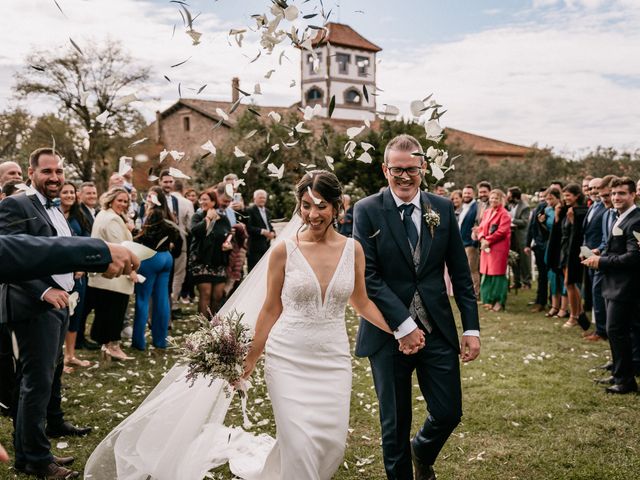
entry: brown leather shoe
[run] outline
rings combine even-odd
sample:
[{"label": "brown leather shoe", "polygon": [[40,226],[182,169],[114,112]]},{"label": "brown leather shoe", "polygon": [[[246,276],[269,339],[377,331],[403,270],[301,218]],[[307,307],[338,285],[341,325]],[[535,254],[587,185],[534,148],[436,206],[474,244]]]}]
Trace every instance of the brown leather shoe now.
[{"label": "brown leather shoe", "polygon": [[583,338],[587,341],[595,342],[603,340],[605,340],[607,339],[603,337],[596,333],[592,333],[592,334],[586,336]]},{"label": "brown leather shoe", "polygon": [[36,476],[37,478],[47,480],[65,480],[79,477],[79,472],[70,470],[53,462],[42,469],[35,468],[28,464],[26,466],[25,473]]},{"label": "brown leather shoe", "polygon": [[536,313],[541,312],[545,310],[544,306],[538,304],[534,304],[531,309],[530,311],[533,313]]},{"label": "brown leather shoe", "polygon": [[426,465],[416,456],[412,447],[411,449],[412,459],[415,475],[415,480],[436,480],[436,476],[432,466],[430,465]]},{"label": "brown leather shoe", "polygon": [[64,466],[71,465],[75,460],[75,458],[71,456],[65,457],[58,457],[54,455],[53,458],[54,463],[58,464],[60,466]]}]

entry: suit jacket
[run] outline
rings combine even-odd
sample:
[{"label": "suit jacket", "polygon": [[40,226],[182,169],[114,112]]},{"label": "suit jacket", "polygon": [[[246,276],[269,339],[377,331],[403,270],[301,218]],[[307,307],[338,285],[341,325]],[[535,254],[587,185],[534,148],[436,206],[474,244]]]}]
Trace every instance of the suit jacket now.
[{"label": "suit jacket", "polygon": [[[426,309],[429,321],[437,327],[454,349],[459,350],[457,331],[444,280],[444,268],[446,263],[453,286],[456,302],[460,311],[464,330],[479,330],[478,310],[468,263],[452,204],[449,200],[426,192],[421,192],[422,214],[428,207],[440,214],[440,223],[434,230],[433,237],[423,217],[420,236],[421,260],[417,270],[414,265],[406,233],[398,210],[389,188],[357,202],[354,207],[354,237],[363,247],[366,260],[365,275],[368,295],[378,307],[392,330],[396,330],[410,316],[409,307],[417,289]],[[386,342],[395,341],[394,337],[361,319],[356,345],[356,354],[360,356],[370,356],[380,349]]]},{"label": "suit jacket", "polygon": [[512,227],[511,248],[516,251],[520,251],[525,246],[528,223],[529,225],[530,207],[521,199],[516,206],[515,213],[512,219]]},{"label": "suit jacket", "polygon": [[[23,234],[44,237],[56,237],[57,233],[44,207],[36,195],[19,194],[6,198],[0,206],[0,234],[6,235]],[[8,321],[18,321],[44,312],[52,307],[47,303],[41,300],[41,297],[48,288],[61,288],[50,276],[44,275],[38,278],[12,283],[7,293],[8,309]]]},{"label": "suit jacket", "polygon": [[271,216],[269,210],[265,208],[267,221],[266,225],[260,213],[259,208],[255,205],[251,205],[245,210],[246,220],[246,225],[249,236],[248,249],[248,255],[262,255],[267,251],[270,245],[270,240],[265,237],[260,233],[262,229],[273,231],[275,231],[271,223]]},{"label": "suit jacket", "polygon": [[[81,211],[84,215],[86,217],[88,224],[90,228],[89,231],[92,229],[95,218],[92,214],[88,207],[82,203],[80,203],[80,207]],[[95,211],[96,217],[100,210],[100,209],[96,207]]]},{"label": "suit jacket", "polygon": [[47,275],[80,271],[105,272],[112,259],[107,245],[102,240],[73,237],[44,238],[22,235],[0,236],[0,282],[13,283],[36,278]]},{"label": "suit jacket", "polygon": [[471,236],[472,234],[472,230],[476,223],[478,212],[478,203],[476,200],[471,206],[468,211],[463,220],[460,226],[460,230],[463,242],[464,247],[478,247],[478,242],[473,240]]},{"label": "suit jacket", "polygon": [[599,268],[603,275],[602,282],[602,294],[605,299],[637,303],[640,297],[640,251],[637,238],[633,235],[633,231],[640,232],[640,209],[636,207],[617,227],[623,232],[618,236],[614,230],[609,237],[605,250],[600,259]]},{"label": "suit jacket", "polygon": [[544,224],[538,221],[538,216],[544,213],[547,206],[547,202],[541,201],[536,207],[529,221],[525,243],[525,247],[535,247],[546,248],[547,240],[548,242],[550,232],[546,229]]},{"label": "suit jacket", "polygon": [[[601,244],[602,236],[602,222],[605,211],[606,213],[606,208],[602,202],[594,202],[589,208],[583,223],[583,228],[584,244],[591,249],[595,249]],[[591,214],[591,220],[588,219]]]}]

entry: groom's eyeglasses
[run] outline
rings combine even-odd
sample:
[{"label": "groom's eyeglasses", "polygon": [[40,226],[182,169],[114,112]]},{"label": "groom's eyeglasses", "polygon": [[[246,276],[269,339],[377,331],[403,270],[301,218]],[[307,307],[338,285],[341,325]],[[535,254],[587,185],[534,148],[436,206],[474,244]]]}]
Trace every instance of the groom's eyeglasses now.
[{"label": "groom's eyeglasses", "polygon": [[400,177],[406,172],[408,176],[413,177],[418,176],[421,172],[421,167],[415,166],[404,168],[400,167],[396,167],[386,166],[390,174],[395,177]]}]

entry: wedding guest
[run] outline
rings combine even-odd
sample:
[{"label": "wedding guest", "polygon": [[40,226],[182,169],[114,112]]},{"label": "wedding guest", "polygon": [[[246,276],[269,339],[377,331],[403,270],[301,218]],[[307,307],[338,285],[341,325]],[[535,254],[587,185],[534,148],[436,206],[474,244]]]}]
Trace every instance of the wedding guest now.
[{"label": "wedding guest", "polygon": [[[602,240],[602,222],[606,207],[599,195],[599,187],[603,179],[595,177],[589,183],[590,196],[592,203],[588,209],[583,225],[583,245],[593,251],[599,246]],[[586,312],[593,311],[593,317],[604,315],[605,304],[601,292],[600,285],[594,285],[596,281],[600,283],[600,278],[596,279],[597,270],[589,269],[585,269],[582,288],[583,300],[583,307]],[[594,332],[586,332],[582,335],[591,341],[597,341],[603,339],[598,335],[594,337]]]},{"label": "wedding guest", "polygon": [[543,214],[538,217],[541,227],[544,231],[547,238],[544,256],[547,272],[547,277],[550,288],[551,304],[551,308],[545,315],[546,317],[563,318],[568,318],[568,299],[562,271],[559,265],[561,246],[561,233],[560,229],[554,229],[556,214],[556,206],[561,205],[562,201],[562,190],[553,185],[547,191],[545,199],[546,206]]},{"label": "wedding guest", "polygon": [[523,200],[521,191],[519,187],[512,187],[508,189],[507,198],[509,213],[512,219],[511,224],[511,242],[510,249],[514,251],[518,254],[518,260],[514,265],[512,269],[514,280],[513,289],[517,290],[522,287],[527,288],[531,288],[531,259],[524,251],[528,222],[529,224],[530,209],[529,205]]},{"label": "wedding guest", "polygon": [[179,231],[175,226],[175,219],[168,209],[166,197],[159,186],[150,187],[146,200],[146,217],[141,229],[135,240],[157,252],[154,256],[142,262],[138,274],[144,278],[143,282],[138,281],[135,286],[135,316],[132,339],[132,347],[144,351],[146,347],[145,333],[147,322],[149,318],[149,303],[152,299],[151,329],[153,346],[157,348],[166,348],[170,313],[169,281],[173,262],[172,252],[175,257],[181,252],[183,239]]},{"label": "wedding guest", "polygon": [[560,229],[561,234],[559,266],[562,270],[569,303],[570,315],[563,327],[568,328],[578,325],[585,331],[589,328],[590,322],[583,310],[579,285],[584,274],[580,256],[580,249],[583,239],[582,228],[587,210],[584,197],[580,185],[573,183],[563,187],[563,203],[556,205],[554,229]]},{"label": "wedding guest", "polygon": [[108,183],[108,190],[112,190],[110,189],[117,187],[121,188],[125,188],[125,178],[121,175],[119,173],[115,172],[110,177]]},{"label": "wedding guest", "polygon": [[339,217],[338,224],[338,232],[343,235],[348,237],[352,237],[353,225],[353,206],[351,203],[351,197],[347,194],[343,194],[343,209]]},{"label": "wedding guest", "polygon": [[272,239],[275,238],[275,231],[271,223],[271,216],[270,211],[266,208],[267,200],[267,191],[260,189],[253,192],[253,204],[246,209],[246,224],[249,237],[247,257],[248,263],[248,269],[250,272],[269,248]]},{"label": "wedding guest", "polygon": [[[73,366],[85,367],[89,367],[91,362],[77,358],[75,350],[77,335],[83,312],[87,283],[87,277],[86,272],[74,272],[74,287],[72,293],[77,292],[78,296],[77,303],[72,314],[70,316],[68,330],[65,337],[65,350],[64,355],[65,373],[73,373]],[[91,237],[91,228],[86,216],[82,213],[75,186],[72,182],[64,182],[60,192],[60,209],[67,220],[74,236],[87,237]]]},{"label": "wedding guest", "polygon": [[[62,346],[68,323],[68,294],[73,288],[73,273],[38,277],[24,282],[12,283],[6,291],[7,313],[5,320],[19,351],[17,365],[19,392],[14,415],[15,436],[14,443],[16,453],[15,466],[18,471],[33,475],[57,478],[76,478],[78,473],[59,466],[51,452],[51,445],[47,437],[56,437],[62,435],[85,435],[91,432],[90,428],[79,428],[64,420],[62,405],[61,380],[63,365]],[[0,209],[0,234],[28,234],[41,237],[71,237],[71,232],[63,215],[54,205],[53,200],[58,197],[64,178],[60,157],[50,148],[38,148],[29,157],[29,177],[35,191],[33,195],[15,195],[4,200]],[[39,221],[23,222],[23,218],[35,218]]]},{"label": "wedding guest", "polygon": [[[225,203],[223,196],[220,190],[221,185],[224,185],[224,196],[231,198],[229,202],[225,207],[225,213],[231,225],[234,226],[244,215],[245,205],[241,195],[238,191],[236,182],[238,181],[238,176],[232,172],[223,177],[223,182],[219,183],[217,193],[219,201],[223,204]],[[233,192],[231,197],[227,191],[226,185],[231,185]]]},{"label": "wedding guest", "polygon": [[3,184],[1,189],[0,196],[0,201],[5,198],[21,192],[17,186],[24,182],[21,180],[9,180]]},{"label": "wedding guest", "polygon": [[454,212],[456,216],[457,221],[462,210],[463,199],[462,198],[462,191],[458,189],[451,192],[450,196],[450,200],[452,201],[454,208]]},{"label": "wedding guest", "polygon": [[490,191],[489,200],[489,208],[485,210],[478,231],[478,238],[480,242],[480,273],[482,277],[480,290],[483,307],[497,312],[502,310],[506,303],[508,286],[507,269],[511,231],[511,217],[504,206],[505,200],[505,193],[497,188]]},{"label": "wedding guest", "polygon": [[479,278],[479,255],[477,234],[474,239],[474,229],[479,225],[478,208],[478,204],[474,197],[476,196],[472,185],[465,185],[462,191],[462,206],[458,221],[465,251],[469,265],[474,286],[474,293],[479,296],[480,281]]},{"label": "wedding guest", "polygon": [[591,205],[590,192],[590,183],[594,176],[588,175],[584,177],[583,177],[582,181],[581,186],[582,193],[586,203],[587,207]]},{"label": "wedding guest", "polygon": [[489,199],[490,193],[492,189],[491,184],[487,181],[480,181],[476,186],[477,193],[478,211],[478,224],[485,210],[489,207]]},{"label": "wedding guest", "polygon": [[[191,239],[190,224],[187,239],[187,264],[185,276],[185,279],[181,288],[180,297],[180,302],[184,304],[188,304],[193,302],[195,298],[195,286],[193,282],[190,265],[189,264],[191,244],[192,237]],[[185,191],[184,195],[188,200],[192,202],[193,212],[197,211],[199,207],[198,202],[199,195],[195,189],[191,188]]]},{"label": "wedding guest", "polygon": [[215,190],[208,190],[200,194],[200,209],[193,215],[191,229],[192,237],[190,265],[192,275],[199,292],[199,300],[198,309],[200,314],[207,314],[209,309],[213,313],[217,312],[224,294],[224,289],[226,281],[226,269],[228,264],[229,252],[233,247],[230,242],[231,226],[227,217],[218,213],[218,199]]},{"label": "wedding guest", "polygon": [[606,388],[607,393],[622,394],[638,391],[638,386],[634,376],[633,353],[633,338],[640,333],[640,317],[637,313],[640,308],[640,277],[637,273],[640,268],[640,250],[634,232],[640,232],[640,211],[635,204],[636,197],[634,181],[627,177],[615,178],[611,183],[612,202],[618,213],[605,249],[601,256],[594,255],[582,261],[589,268],[598,269],[603,273],[602,292],[606,300],[607,320],[607,331],[613,359],[612,377],[603,381],[612,385]]},{"label": "wedding guest", "polygon": [[541,312],[545,310],[548,302],[548,269],[544,258],[549,235],[548,231],[545,227],[545,211],[547,204],[545,200],[547,189],[543,188],[538,191],[538,203],[528,223],[525,244],[524,253],[528,258],[533,251],[537,273],[538,271],[538,280],[535,300],[531,308],[531,312]]},{"label": "wedding guest", "polygon": [[17,181],[18,183],[22,183],[23,180],[22,175],[22,169],[18,163],[11,161],[7,161],[0,163],[0,187],[4,186],[6,182],[13,180]]},{"label": "wedding guest", "polygon": [[443,196],[443,197],[447,196],[447,190],[444,185],[443,181],[438,181],[435,186],[434,193],[435,194],[439,196]]},{"label": "wedding guest", "polygon": [[[102,346],[103,358],[108,359],[125,360],[132,359],[124,353],[120,346],[120,339],[130,295],[134,292],[134,280],[136,274],[109,279],[101,276],[91,276],[87,284],[94,289],[95,315],[91,330],[91,338]],[[121,243],[125,241],[132,241],[131,231],[127,224],[128,219],[126,217],[130,200],[129,192],[122,187],[114,187],[100,197],[101,210],[96,217],[92,230],[92,237],[101,239],[111,243]]]},{"label": "wedding guest", "polygon": [[182,242],[181,243],[182,247],[180,252],[174,261],[174,271],[171,290],[172,294],[172,302],[177,303],[186,276],[188,253],[187,255],[188,245],[188,237],[190,229],[192,217],[194,213],[193,204],[183,196],[184,189],[184,185],[183,181],[179,179],[174,179],[174,190],[171,194],[178,202],[178,214],[175,218],[175,221],[178,226]]}]

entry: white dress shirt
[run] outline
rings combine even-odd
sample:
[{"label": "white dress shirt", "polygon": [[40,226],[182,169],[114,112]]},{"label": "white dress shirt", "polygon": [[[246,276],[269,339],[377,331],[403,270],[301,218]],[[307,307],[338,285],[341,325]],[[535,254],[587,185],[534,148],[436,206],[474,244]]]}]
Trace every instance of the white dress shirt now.
[{"label": "white dress shirt", "polygon": [[477,202],[474,198],[471,202],[462,204],[462,209],[460,214],[458,218],[458,225],[461,226],[472,205],[476,203]]},{"label": "white dress shirt", "polygon": [[[36,190],[36,195],[44,208],[59,237],[69,237],[73,236],[67,221],[61,211],[56,206],[46,209],[47,198]],[[74,286],[74,277],[73,273],[67,273],[65,274],[61,274],[51,275],[51,278],[65,291],[70,292]],[[41,299],[51,288],[51,287],[43,292]]]},{"label": "white dress shirt", "polygon": [[[394,337],[398,339],[402,338],[413,332],[418,327],[413,318],[410,316],[400,324],[397,330],[394,331]],[[411,218],[417,229],[419,236],[421,229],[421,217],[422,213],[420,199],[420,191],[420,189],[409,203],[415,205]],[[391,187],[389,189],[397,207],[403,204],[407,203],[400,199],[395,193]],[[479,330],[468,330],[463,332],[463,336],[474,336],[479,337]],[[402,216],[402,212],[398,211],[398,215]]]},{"label": "white dress shirt", "polygon": [[624,219],[632,212],[638,207],[634,204],[623,213],[619,215],[617,219],[612,228],[612,232],[617,226],[619,229],[619,226]]}]

